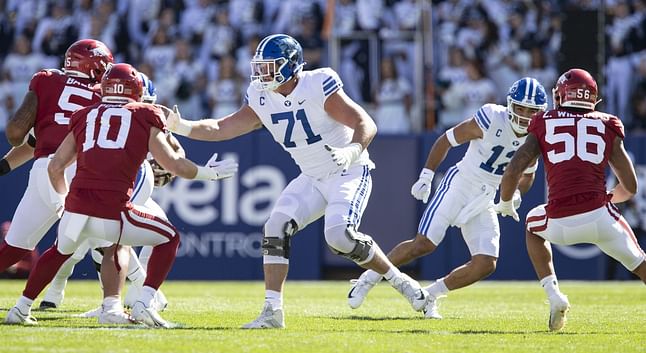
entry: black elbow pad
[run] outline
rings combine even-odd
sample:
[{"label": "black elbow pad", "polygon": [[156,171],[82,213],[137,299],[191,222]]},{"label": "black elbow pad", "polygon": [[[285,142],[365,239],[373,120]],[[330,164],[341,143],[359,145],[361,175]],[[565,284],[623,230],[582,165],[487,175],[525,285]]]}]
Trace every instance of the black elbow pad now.
[{"label": "black elbow pad", "polygon": [[10,172],[11,170],[11,168],[7,160],[3,158],[4,159],[0,160],[0,176],[4,175]]}]

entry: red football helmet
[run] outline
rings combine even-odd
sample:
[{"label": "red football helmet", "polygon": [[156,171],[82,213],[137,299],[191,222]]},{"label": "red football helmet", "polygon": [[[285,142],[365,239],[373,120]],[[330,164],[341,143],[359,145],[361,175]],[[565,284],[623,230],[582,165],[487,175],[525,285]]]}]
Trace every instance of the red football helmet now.
[{"label": "red football helmet", "polygon": [[101,84],[102,101],[112,103],[120,103],[136,101],[141,101],[143,94],[143,84],[138,72],[129,64],[121,63],[110,66],[103,76]]},{"label": "red football helmet", "polygon": [[71,76],[89,78],[96,82],[100,82],[103,75],[107,69],[108,65],[114,63],[113,55],[106,45],[100,41],[92,39],[82,39],[72,44],[66,51],[64,59],[64,71]]},{"label": "red football helmet", "polygon": [[553,90],[554,108],[565,107],[594,110],[597,103],[598,91],[597,84],[591,74],[582,69],[570,69],[559,77],[557,81],[556,86]]}]

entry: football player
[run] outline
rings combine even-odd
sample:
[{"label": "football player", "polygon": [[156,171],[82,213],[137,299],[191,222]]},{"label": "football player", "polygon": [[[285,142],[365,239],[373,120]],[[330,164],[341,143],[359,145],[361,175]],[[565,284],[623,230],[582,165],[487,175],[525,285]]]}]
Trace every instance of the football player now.
[{"label": "football player", "polygon": [[[62,211],[62,205],[56,197],[52,198],[54,192],[46,172],[49,156],[54,153],[68,132],[69,116],[78,108],[98,102],[100,98],[95,86],[100,80],[107,67],[114,61],[111,52],[102,42],[90,39],[76,41],[65,53],[63,70],[43,70],[35,74],[30,83],[29,89],[16,113],[8,122],[6,130],[7,139],[14,147],[5,158],[16,163],[10,168],[15,168],[29,159],[28,153],[32,151],[34,161],[30,174],[28,186],[16,210],[7,236],[0,246],[0,271],[15,263],[27,253],[32,251],[48,230],[59,218]],[[70,167],[67,171],[69,179],[74,175],[74,167]],[[113,247],[105,251],[114,251]]]},{"label": "football player", "polygon": [[[208,161],[206,166],[198,166],[177,154],[168,143],[161,109],[153,105],[141,103],[143,88],[138,72],[129,64],[114,64],[108,69],[101,81],[102,102],[78,110],[70,117],[70,131],[48,165],[48,173],[56,195],[64,205],[65,211],[59,225],[57,242],[41,256],[29,278],[22,296],[4,319],[6,323],[36,324],[36,320],[31,315],[32,302],[50,281],[63,263],[88,239],[97,239],[111,243],[133,246],[149,245],[154,247],[150,259],[149,270],[142,290],[132,309],[132,318],[151,327],[170,327],[169,323],[162,319],[152,304],[157,290],[171,269],[179,242],[179,235],[174,227],[166,220],[156,216],[145,206],[135,206],[129,201],[137,172],[149,151],[164,168],[173,174],[184,178],[200,180],[216,180],[232,176],[239,166],[232,160],[216,161],[217,153]],[[68,190],[64,170],[77,159],[77,172]],[[105,298],[103,306],[121,305],[120,301],[116,304],[113,298]]]},{"label": "football player", "polygon": [[[140,167],[135,180],[131,202],[136,205],[144,205],[152,211],[157,216],[167,220],[165,212],[160,207],[151,197],[154,186],[164,186],[172,179],[172,175],[159,166],[158,163],[145,160]],[[60,306],[64,296],[64,292],[67,282],[73,271],[74,265],[84,258],[90,245],[87,241],[65,263],[58,272],[50,284],[40,305],[40,309],[55,308]],[[132,307],[145,280],[147,263],[152,250],[152,246],[144,246],[140,253],[140,257],[129,247],[129,260],[127,277],[131,283],[124,300],[125,307]],[[157,97],[154,85],[150,79],[144,73],[139,73],[143,86],[142,103],[155,104]],[[113,321],[106,312],[102,317],[102,306],[81,314],[81,317],[98,317],[100,323],[109,323]],[[154,306],[159,311],[163,311],[169,303],[160,289],[155,298]],[[172,134],[168,132],[167,141],[180,156],[185,157],[185,153],[179,142]],[[91,255],[96,267],[100,271],[104,251],[100,248],[91,249]],[[117,317],[123,317],[120,313]]]},{"label": "football player", "polygon": [[427,294],[416,281],[402,273],[390,263],[371,237],[357,231],[372,187],[370,171],[374,166],[366,149],[376,133],[376,126],[368,114],[344,93],[342,82],[336,72],[329,67],[305,72],[301,44],[286,34],[275,34],[262,39],[251,62],[252,73],[244,104],[238,111],[220,119],[210,119],[193,122],[182,119],[177,110],[169,113],[168,124],[171,131],[197,140],[216,141],[227,140],[251,132],[264,126],[292,157],[300,168],[301,174],[290,182],[277,201],[264,227],[264,238],[262,246],[265,278],[265,303],[260,315],[242,328],[285,328],[283,309],[283,287],[288,271],[291,238],[300,230],[323,215],[325,220],[325,240],[333,252],[353,261],[362,267],[372,269],[384,276],[394,288],[407,298],[415,310],[421,310],[426,303]]},{"label": "football player", "polygon": [[[102,42],[91,39],[83,39],[72,44],[66,51],[63,70],[44,70],[35,74],[30,83],[30,88],[15,115],[8,123],[6,134],[9,141],[15,146],[0,163],[4,172],[8,172],[26,162],[31,158],[35,158],[30,175],[28,186],[15,212],[7,238],[0,245],[0,272],[15,263],[27,253],[33,250],[49,229],[60,217],[62,209],[58,199],[50,196],[54,194],[46,172],[48,156],[54,153],[68,131],[69,117],[75,109],[101,101],[97,85],[106,69],[114,61],[111,52]],[[102,273],[104,289],[111,293],[119,289],[119,276],[127,274],[113,271],[116,267],[111,263],[114,250],[122,251],[121,260],[127,260],[129,247],[115,248],[111,244],[94,242],[93,246],[102,248],[106,254],[104,266],[107,270]],[[64,294],[63,290],[67,279],[67,274],[54,284],[50,295],[46,297],[41,308],[55,307],[61,304]],[[74,266],[86,253],[81,251],[65,264],[61,272],[71,274]],[[98,321],[108,323],[116,320],[124,320],[123,310],[112,313],[108,312]],[[133,260],[129,267],[132,274],[131,280],[143,283],[143,275],[137,271],[138,262]],[[68,180],[74,176],[75,168],[74,163],[66,171]],[[143,204],[147,197],[139,200],[134,198],[133,202]],[[141,171],[146,170],[143,164]]]},{"label": "football player", "polygon": [[[549,191],[547,203],[533,208],[526,217],[526,244],[528,253],[537,275],[550,303],[549,329],[554,331],[561,330],[566,322],[566,315],[570,307],[568,298],[560,291],[552,260],[551,243],[566,245],[585,243],[595,244],[605,253],[621,263],[646,283],[646,256],[640,247],[632,230],[615,205],[630,199],[636,193],[637,179],[633,165],[623,145],[624,127],[620,119],[615,116],[595,110],[598,99],[597,83],[587,71],[580,69],[571,69],[561,75],[553,89],[554,109],[537,115],[531,122],[527,139],[511,160],[502,178],[500,200],[497,211],[518,221],[519,217],[512,205],[513,194],[523,171],[540,155],[544,162]],[[612,190],[606,192],[605,175],[608,164],[619,182]]]},{"label": "football player", "polygon": [[[515,82],[508,91],[507,106],[486,103],[469,119],[447,130],[433,145],[428,155],[425,167],[411,189],[411,193],[416,199],[428,202],[435,172],[451,148],[469,142],[467,152],[458,164],[449,168],[420,220],[417,235],[413,239],[401,242],[387,256],[396,265],[401,265],[433,252],[442,241],[449,226],[458,226],[471,255],[469,261],[427,287],[430,298],[424,310],[425,318],[441,319],[437,306],[437,299],[446,296],[449,291],[465,287],[482,279],[494,272],[499,252],[500,228],[493,206],[493,200],[507,163],[526,138],[527,130],[532,115],[547,108],[546,93],[542,85],[535,78],[525,77]],[[351,308],[358,308],[363,302],[367,294],[381,279],[381,275],[372,271],[366,271],[356,280],[348,295],[348,303]],[[515,207],[520,207],[520,193],[526,192],[533,182],[536,165],[525,170],[519,187],[514,194],[517,201]]]}]

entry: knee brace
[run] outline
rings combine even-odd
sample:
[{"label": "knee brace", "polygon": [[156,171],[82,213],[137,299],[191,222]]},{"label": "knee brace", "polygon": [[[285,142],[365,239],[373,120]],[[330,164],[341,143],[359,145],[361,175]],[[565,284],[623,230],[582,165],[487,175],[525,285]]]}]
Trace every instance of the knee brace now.
[{"label": "knee brace", "polygon": [[376,245],[370,236],[359,232],[354,229],[354,227],[343,226],[343,230],[341,227],[334,227],[327,230],[325,234],[328,245],[332,252],[349,259],[360,265],[371,261],[374,255]]},{"label": "knee brace", "polygon": [[[262,252],[264,256],[272,256],[281,257],[285,259],[289,259],[290,252],[291,238],[298,230],[298,226],[295,220],[291,219],[285,222],[281,222],[271,217],[265,226],[265,235],[262,242]],[[282,217],[274,217],[278,219]]]}]

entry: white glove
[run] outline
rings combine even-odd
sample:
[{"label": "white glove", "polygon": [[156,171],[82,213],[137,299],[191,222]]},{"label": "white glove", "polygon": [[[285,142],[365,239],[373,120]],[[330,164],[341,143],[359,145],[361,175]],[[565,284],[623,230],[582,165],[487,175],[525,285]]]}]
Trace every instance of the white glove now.
[{"label": "white glove", "polygon": [[221,179],[228,178],[234,175],[238,170],[238,163],[232,159],[228,159],[217,161],[218,154],[214,153],[205,166],[198,166],[198,171],[194,179],[201,180],[216,180]]},{"label": "white glove", "polygon": [[188,121],[181,118],[181,114],[178,109],[178,105],[174,105],[172,111],[165,107],[160,105],[167,115],[166,120],[167,128],[171,131],[183,136],[188,136],[192,129],[192,125]]},{"label": "white glove", "polygon": [[514,209],[516,210],[520,207],[522,200],[520,189],[519,191],[518,189],[514,192],[512,200]]},{"label": "white glove", "polygon": [[325,145],[325,149],[329,151],[332,159],[336,164],[339,168],[336,172],[342,171],[343,172],[347,171],[351,164],[362,154],[363,148],[360,143],[353,143],[347,146],[339,148],[333,147],[327,144]]},{"label": "white glove", "polygon": [[501,200],[496,204],[494,206],[494,210],[502,216],[504,217],[507,216],[511,216],[514,220],[518,222],[519,220],[519,216],[514,207],[513,202],[512,200],[506,201]]},{"label": "white glove", "polygon": [[413,185],[411,189],[411,194],[415,199],[423,201],[425,203],[427,203],[431,192],[432,180],[434,176],[434,171],[427,168],[423,168],[421,172],[417,181]]}]

